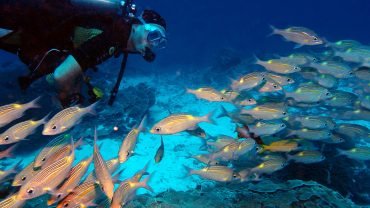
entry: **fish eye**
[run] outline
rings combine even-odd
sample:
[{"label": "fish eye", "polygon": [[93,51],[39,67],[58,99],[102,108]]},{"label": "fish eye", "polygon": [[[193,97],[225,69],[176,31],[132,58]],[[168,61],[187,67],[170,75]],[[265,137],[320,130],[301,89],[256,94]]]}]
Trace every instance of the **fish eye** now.
[{"label": "fish eye", "polygon": [[10,140],[9,139],[9,136],[7,136],[3,139],[6,141]]},{"label": "fish eye", "polygon": [[57,197],[58,199],[61,198],[61,194],[58,194]]},{"label": "fish eye", "polygon": [[318,60],[315,58],[313,58],[312,61],[315,62]]},{"label": "fish eye", "polygon": [[273,85],[273,86],[276,90],[277,86],[277,85]]},{"label": "fish eye", "polygon": [[55,125],[53,125],[52,128],[54,130],[58,127]]},{"label": "fish eye", "polygon": [[317,37],[313,37],[313,40],[316,41],[319,39]]},{"label": "fish eye", "polygon": [[31,195],[32,193],[33,195],[34,189],[34,188],[29,188],[26,192]]},{"label": "fish eye", "polygon": [[326,96],[329,96],[331,94],[328,92],[327,91]]},{"label": "fish eye", "polygon": [[294,70],[298,70],[299,68],[296,66],[294,66]]},{"label": "fish eye", "polygon": [[326,135],[331,136],[332,135],[331,132],[327,132],[329,133]]},{"label": "fish eye", "polygon": [[130,152],[128,150],[126,157],[130,156]]},{"label": "fish eye", "polygon": [[155,130],[156,132],[160,132],[161,130],[161,128],[160,127],[156,127]]},{"label": "fish eye", "polygon": [[69,203],[66,203],[62,206],[64,207],[68,207],[69,205]]},{"label": "fish eye", "polygon": [[287,82],[291,82],[291,79],[289,78],[288,77]]},{"label": "fish eye", "polygon": [[24,176],[20,179],[23,181],[27,180],[26,179],[26,176]]},{"label": "fish eye", "polygon": [[41,161],[45,161],[46,160],[45,156],[44,159],[43,157]]},{"label": "fish eye", "polygon": [[222,100],[224,100],[224,97],[219,98]]},{"label": "fish eye", "polygon": [[265,81],[266,80],[265,77],[262,77],[262,81]]},{"label": "fish eye", "polygon": [[233,174],[233,178],[236,178],[238,176],[235,174]]},{"label": "fish eye", "polygon": [[279,126],[284,127],[285,127],[285,124],[282,124]]}]

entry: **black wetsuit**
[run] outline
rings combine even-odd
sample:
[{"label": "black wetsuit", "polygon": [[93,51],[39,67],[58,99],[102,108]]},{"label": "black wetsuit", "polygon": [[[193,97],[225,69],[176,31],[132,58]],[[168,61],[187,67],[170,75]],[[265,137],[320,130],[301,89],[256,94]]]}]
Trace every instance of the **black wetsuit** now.
[{"label": "black wetsuit", "polygon": [[[35,66],[41,59],[44,54],[51,49],[64,50],[66,55],[70,54],[75,58],[83,70],[97,65],[106,60],[114,55],[119,55],[127,46],[127,42],[129,38],[131,29],[131,24],[115,13],[106,13],[90,11],[82,11],[72,6],[68,0],[0,0],[0,28],[10,29],[15,31],[12,35],[16,37],[8,37],[0,38],[0,48],[17,54],[23,62],[29,66]],[[82,32],[90,29],[94,29],[102,32],[78,44],[74,43],[76,39],[81,39],[76,32],[77,27],[83,28]],[[61,60],[66,57],[60,56]],[[55,69],[47,69],[52,71]]]}]

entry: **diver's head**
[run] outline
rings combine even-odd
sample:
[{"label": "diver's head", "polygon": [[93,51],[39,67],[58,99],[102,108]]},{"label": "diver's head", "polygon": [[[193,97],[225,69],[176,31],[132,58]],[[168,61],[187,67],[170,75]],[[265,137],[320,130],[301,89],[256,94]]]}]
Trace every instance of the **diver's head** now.
[{"label": "diver's head", "polygon": [[133,50],[142,54],[146,61],[153,61],[155,57],[154,51],[161,49],[165,47],[167,42],[166,33],[166,23],[164,19],[160,15],[154,11],[150,10],[144,10],[143,14],[133,22],[132,29],[129,41],[129,47]]}]

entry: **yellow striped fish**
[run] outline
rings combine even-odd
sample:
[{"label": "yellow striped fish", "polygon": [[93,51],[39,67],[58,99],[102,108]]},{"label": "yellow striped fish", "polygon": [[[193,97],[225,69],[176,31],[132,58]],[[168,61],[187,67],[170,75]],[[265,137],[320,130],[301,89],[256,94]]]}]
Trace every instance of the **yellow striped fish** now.
[{"label": "yellow striped fish", "polygon": [[[119,164],[119,160],[118,158],[114,158],[110,160],[109,160],[106,162],[108,170],[111,175],[118,169],[120,162]],[[92,181],[96,181],[96,176],[94,171],[92,172],[87,176],[89,177],[86,177],[85,182]]]},{"label": "yellow striped fish", "polygon": [[45,125],[42,134],[45,135],[54,135],[62,133],[68,130],[80,122],[83,117],[89,113],[91,114],[95,114],[94,108],[95,108],[98,103],[98,102],[95,103],[85,108],[75,107],[73,107],[67,108],[61,111],[51,118]]},{"label": "yellow striped fish", "polygon": [[41,170],[39,169],[36,170],[32,167],[34,167],[34,162],[32,162],[20,172],[16,175],[12,183],[12,186],[21,186],[28,182],[30,179],[31,178],[35,175]]},{"label": "yellow striped fish", "polygon": [[260,105],[255,107],[251,109],[243,109],[241,110],[241,114],[248,114],[252,116],[256,119],[267,120],[273,120],[282,118],[287,116],[286,105],[285,107],[284,103],[265,103],[267,104]]},{"label": "yellow striped fish", "polygon": [[95,127],[94,144],[94,151],[93,156],[95,171],[96,176],[97,180],[103,191],[104,191],[108,198],[112,199],[114,190],[114,186],[111,175],[105,162],[101,155],[98,147],[96,141],[97,143],[97,131]]},{"label": "yellow striped fish", "polygon": [[85,182],[78,186],[65,198],[57,205],[57,208],[66,208],[64,207],[72,208],[83,207],[87,207],[94,204],[93,201],[102,195],[104,196],[104,194],[101,189],[99,185],[94,181],[88,181],[90,182]]},{"label": "yellow striped fish", "polygon": [[25,202],[24,200],[20,200],[17,196],[17,194],[15,194],[5,199],[0,202],[0,207],[3,208],[17,208],[22,207]]},{"label": "yellow striped fish", "polygon": [[151,187],[147,184],[150,178],[149,176],[144,179],[144,180],[140,182],[131,180],[132,179],[123,181],[115,192],[112,200],[111,207],[112,208],[118,208],[125,207],[129,201],[133,200],[136,194],[136,190],[140,188],[144,188],[150,191],[152,191]]},{"label": "yellow striped fish", "polygon": [[258,86],[264,81],[265,81],[265,73],[259,72],[252,72],[242,77],[238,80],[232,80],[231,89],[234,90],[239,91],[246,90],[250,90]]},{"label": "yellow striped fish", "polygon": [[124,139],[122,143],[118,154],[119,156],[119,162],[122,163],[126,161],[131,157],[134,152],[135,146],[136,146],[137,138],[140,133],[144,127],[146,116],[144,116],[138,128],[133,128],[127,135]]},{"label": "yellow striped fish", "polygon": [[61,200],[71,192],[73,191],[73,190],[79,183],[86,172],[89,166],[92,161],[92,157],[91,157],[87,159],[80,162],[80,163],[73,167],[71,171],[67,180],[63,183],[61,187],[59,187],[57,191],[53,192],[52,196],[51,197],[48,201],[47,203],[49,206],[58,202]]},{"label": "yellow striped fish", "polygon": [[69,140],[67,139],[71,138],[71,136],[67,134],[66,135],[62,135],[55,138],[48,143],[38,155],[35,160],[34,164],[34,168],[38,168],[42,166],[50,157],[52,155],[63,147]]},{"label": "yellow striped fish", "polygon": [[219,102],[226,101],[226,96],[222,93],[212,88],[200,88],[196,89],[186,89],[186,92],[195,95],[198,99],[202,99],[213,102]]},{"label": "yellow striped fish", "polygon": [[202,122],[206,122],[213,123],[212,119],[213,113],[213,112],[210,113],[204,116],[198,117],[192,115],[186,114],[176,114],[170,115],[170,116],[163,119],[153,126],[153,128],[149,131],[153,134],[174,134],[187,130],[194,129],[196,128],[198,123]]},{"label": "yellow striped fish", "polygon": [[56,161],[50,165],[46,167],[39,172],[33,177],[24,185],[20,189],[18,196],[21,199],[29,199],[37,197],[49,192],[51,192],[56,189],[56,187],[62,183],[68,175],[71,169],[72,164],[74,160],[75,155],[74,150],[73,139],[71,139],[72,149],[69,156],[68,156]]},{"label": "yellow striped fish", "polygon": [[301,69],[299,66],[292,64],[291,63],[282,61],[278,59],[273,59],[266,61],[258,60],[260,59],[256,58],[256,62],[255,64],[263,66],[266,70],[277,73],[282,74],[289,74],[301,71]]},{"label": "yellow striped fish", "polygon": [[32,108],[39,108],[39,106],[35,103],[37,103],[40,97],[39,97],[28,103],[24,104],[22,104],[14,103],[2,106],[0,106],[0,128],[17,119],[23,116],[24,112]]},{"label": "yellow striped fish", "polygon": [[238,174],[236,173],[231,169],[225,166],[211,166],[198,170],[193,170],[186,167],[187,171],[188,171],[188,175],[198,175],[203,178],[221,182],[229,182],[235,180],[239,178]]},{"label": "yellow striped fish", "polygon": [[31,134],[41,125],[45,124],[46,122],[47,116],[42,119],[37,121],[31,120],[25,121],[17,124],[11,127],[0,135],[0,145],[10,144],[18,142],[25,139],[25,138]]}]

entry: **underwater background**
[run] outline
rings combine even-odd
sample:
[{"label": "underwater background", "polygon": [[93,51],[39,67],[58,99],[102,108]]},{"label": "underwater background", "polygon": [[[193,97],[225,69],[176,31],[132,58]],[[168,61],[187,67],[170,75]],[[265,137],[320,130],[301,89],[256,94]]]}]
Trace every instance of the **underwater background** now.
[{"label": "underwater background", "polygon": [[[264,68],[255,64],[257,57],[263,61],[296,54],[304,54],[315,57],[322,62],[330,60],[347,64],[354,70],[362,65],[347,62],[333,55],[330,47],[319,46],[305,46],[295,49],[295,44],[271,33],[270,24],[279,29],[297,26],[308,28],[316,32],[318,36],[332,43],[342,40],[355,40],[367,49],[370,44],[370,2],[365,0],[340,1],[275,1],[271,0],[249,1],[236,0],[224,1],[214,1],[158,0],[154,1],[136,0],[139,11],[148,8],[158,11],[167,21],[167,48],[158,51],[156,62],[147,63],[139,56],[131,56],[115,103],[112,107],[106,104],[120,67],[121,58],[112,58],[98,66],[98,72],[89,71],[93,84],[100,87],[104,93],[103,100],[98,103],[93,114],[86,116],[67,133],[76,139],[83,138],[83,144],[77,148],[74,164],[93,155],[94,127],[97,131],[100,153],[106,161],[117,157],[122,141],[131,129],[138,126],[143,117],[147,116],[146,126],[138,137],[135,153],[130,159],[118,166],[115,172],[120,180],[128,179],[148,164],[149,184],[153,191],[139,189],[135,198],[126,207],[370,207],[370,190],[369,149],[359,156],[353,157],[341,155],[339,150],[350,150],[356,147],[369,147],[370,137],[370,109],[357,103],[369,99],[369,77],[369,68],[364,69],[364,75],[347,78],[336,78],[337,85],[328,89],[332,94],[341,90],[352,94],[340,94],[340,102],[349,102],[344,105],[335,101],[303,106],[291,102],[279,92],[262,93],[257,90],[250,93],[240,93],[242,98],[253,97],[258,105],[246,106],[247,110],[268,103],[285,103],[288,116],[278,120],[287,126],[283,130],[262,138],[256,145],[262,148],[282,139],[296,139],[302,149],[292,151],[249,153],[245,156],[220,163],[236,172],[257,167],[263,163],[262,157],[270,154],[288,159],[282,168],[242,182],[238,181],[219,182],[190,174],[191,170],[199,170],[213,165],[196,160],[194,156],[211,154],[217,151],[209,145],[223,135],[237,139],[236,126],[256,125],[258,119],[246,125],[236,121],[231,114],[241,108],[233,102],[213,102],[198,98],[186,90],[208,87],[218,90],[229,89],[232,81],[254,71],[267,72]],[[62,110],[55,99],[54,91],[43,81],[35,82],[27,92],[20,91],[16,78],[27,73],[27,68],[16,56],[0,50],[0,106],[16,102],[26,103],[40,96],[38,103],[41,107],[30,110],[22,117],[1,128],[0,133],[20,122],[29,119],[41,119],[50,112],[50,117]],[[213,123],[202,122],[198,125],[206,134],[205,138],[193,133],[185,132],[162,136],[150,133],[150,129],[161,120],[173,114],[184,113],[196,116],[204,116],[213,111]],[[18,143],[12,157],[0,160],[1,170],[9,170],[21,160],[17,173],[33,161],[38,154],[56,136],[43,136],[41,127],[34,133]],[[307,115],[329,117],[337,124],[331,129],[323,128],[341,137],[344,141],[338,142],[324,142],[316,140],[317,134],[311,139],[303,139],[291,134],[291,130],[304,129],[301,123],[288,119]],[[282,74],[291,77],[296,81],[292,85],[284,86],[284,90],[293,91],[303,83],[316,83],[309,68],[306,73]],[[326,158],[317,162],[295,162],[289,158],[302,150],[318,151]],[[11,186],[12,179],[2,183],[0,197],[4,199],[17,192],[17,188]],[[23,207],[53,207],[46,204],[49,196],[45,195],[28,201]],[[154,159],[162,137],[164,145],[163,159],[157,163]],[[361,125],[356,129],[339,128],[342,123]],[[85,175],[93,171],[92,164]],[[2,145],[1,150],[5,150],[10,146]]]}]

